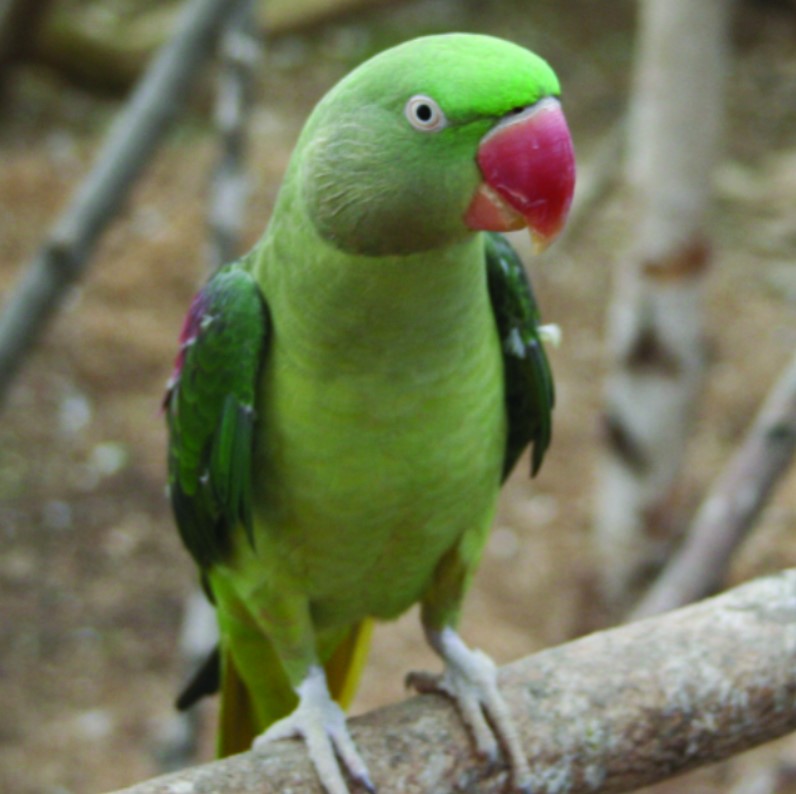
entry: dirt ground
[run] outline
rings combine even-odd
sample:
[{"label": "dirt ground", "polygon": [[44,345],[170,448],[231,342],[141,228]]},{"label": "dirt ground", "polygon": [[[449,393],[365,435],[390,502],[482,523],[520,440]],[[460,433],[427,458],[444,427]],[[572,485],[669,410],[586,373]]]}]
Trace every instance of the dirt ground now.
[{"label": "dirt ground", "polygon": [[[0,789],[17,794],[101,793],[157,774],[157,751],[181,677],[177,643],[184,600],[196,583],[192,564],[179,543],[164,495],[164,429],[158,407],[183,313],[204,272],[204,201],[216,144],[201,97],[170,137],[99,247],[89,273],[52,325],[15,385],[0,421]],[[725,157],[717,175],[717,209],[713,228],[716,264],[706,287],[706,309],[713,356],[684,480],[695,495],[707,486],[731,453],[796,342],[796,17],[786,5],[744,5],[736,27]],[[554,444],[541,475],[532,485],[518,471],[506,489],[495,531],[469,600],[463,630],[466,637],[504,662],[560,642],[595,624],[595,610],[585,607],[593,566],[589,551],[589,521],[603,355],[602,336],[611,269],[627,232],[625,206],[619,195],[603,203],[573,236],[530,265],[546,320],[562,324],[566,342],[553,356],[559,396]],[[310,33],[275,41],[262,65],[253,131],[252,190],[245,243],[253,243],[267,219],[293,141],[309,109],[326,88],[361,58],[398,40],[433,31],[468,28],[512,38],[544,54],[559,71],[579,155],[584,162],[624,111],[632,56],[633,4],[628,0],[597,4],[593,0],[468,2],[422,0],[360,13]],[[17,73],[0,126],[0,288],[6,293],[93,160],[118,101],[87,95],[40,70],[27,68]],[[405,671],[436,663],[424,646],[414,612],[394,624],[379,628],[355,713],[402,697]],[[733,567],[732,582],[796,564],[796,478],[789,476]],[[726,793],[783,753],[796,757],[794,740],[787,740],[659,788],[671,792]]]}]

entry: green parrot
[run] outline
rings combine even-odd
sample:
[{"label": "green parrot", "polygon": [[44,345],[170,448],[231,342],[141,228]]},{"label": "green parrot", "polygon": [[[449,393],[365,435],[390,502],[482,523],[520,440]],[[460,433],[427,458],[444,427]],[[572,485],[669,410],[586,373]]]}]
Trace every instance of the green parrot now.
[{"label": "green parrot", "polygon": [[481,754],[494,760],[503,746],[516,790],[529,790],[530,771],[508,709],[498,690],[495,666],[483,652],[469,649],[456,631],[463,599],[487,537],[501,484],[529,443],[535,474],[550,442],[554,393],[537,307],[521,263],[500,232],[526,227],[542,249],[564,225],[574,189],[574,155],[554,73],[540,57],[512,43],[482,35],[449,34],[419,38],[385,51],[354,70],[320,101],[300,135],[267,229],[250,253],[219,270],[195,297],[183,327],[180,348],[164,402],[169,427],[169,491],[180,536],[197,563],[218,617],[220,646],[182,704],[213,688],[214,670],[221,689],[219,753],[229,754],[294,736],[303,737],[320,780],[330,794],[348,792],[347,777],[373,791],[368,771],[347,730],[344,713],[364,664],[372,620],[391,620],[419,602],[426,638],[445,664],[441,676],[415,675],[417,689],[442,691],[454,698]]}]

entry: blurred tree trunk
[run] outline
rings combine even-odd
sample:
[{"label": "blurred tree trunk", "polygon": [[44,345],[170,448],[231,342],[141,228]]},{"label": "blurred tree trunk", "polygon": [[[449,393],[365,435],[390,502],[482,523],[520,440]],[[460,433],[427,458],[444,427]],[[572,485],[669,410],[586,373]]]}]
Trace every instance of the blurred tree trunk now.
[{"label": "blurred tree trunk", "polygon": [[614,295],[609,316],[610,373],[606,385],[603,411],[604,445],[597,475],[596,536],[604,591],[612,608],[626,608],[652,571],[663,562],[678,531],[677,487],[686,441],[702,381],[705,358],[702,321],[702,285],[711,255],[705,227],[711,196],[711,180],[723,113],[723,83],[728,62],[727,45],[731,0],[640,0],[640,18],[635,80],[630,105],[627,175],[634,209],[633,239],[616,269]]}]

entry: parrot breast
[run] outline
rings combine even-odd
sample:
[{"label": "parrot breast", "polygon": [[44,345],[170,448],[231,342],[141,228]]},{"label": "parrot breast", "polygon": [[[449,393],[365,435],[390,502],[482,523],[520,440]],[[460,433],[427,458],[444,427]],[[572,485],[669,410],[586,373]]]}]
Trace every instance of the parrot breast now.
[{"label": "parrot breast", "polygon": [[[270,284],[275,343],[262,377],[258,410],[262,431],[256,448],[255,523],[257,567],[266,578],[271,559],[289,566],[313,603],[316,626],[343,624],[366,617],[393,618],[423,596],[441,557],[467,533],[484,537],[491,522],[500,482],[506,435],[501,352],[484,276],[482,239],[476,237],[430,260],[423,255],[370,265],[342,260],[328,270],[324,285],[297,301],[290,281],[298,275],[281,268]],[[334,315],[335,322],[316,320]],[[358,301],[349,298],[356,288]]]}]

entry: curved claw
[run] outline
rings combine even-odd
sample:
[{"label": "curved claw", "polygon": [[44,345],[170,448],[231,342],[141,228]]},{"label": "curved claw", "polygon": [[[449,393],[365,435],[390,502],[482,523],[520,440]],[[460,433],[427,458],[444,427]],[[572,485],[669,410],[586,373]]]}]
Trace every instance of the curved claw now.
[{"label": "curved claw", "polygon": [[292,713],[273,724],[253,741],[252,749],[259,752],[273,742],[285,739],[299,737],[305,741],[310,759],[323,786],[329,794],[351,794],[344,779],[338,757],[353,780],[371,793],[376,791],[366,767],[348,731],[345,714],[341,708],[330,696],[322,668],[312,668],[297,691],[299,695],[299,704]]},{"label": "curved claw", "polygon": [[497,762],[499,744],[503,746],[510,764],[513,790],[526,794],[531,794],[531,773],[518,734],[507,705],[499,690],[497,682],[497,669],[492,659],[481,651],[469,649],[454,630],[447,628],[439,632],[428,632],[430,642],[446,663],[444,674],[438,676],[422,673],[413,673],[406,677],[407,684],[422,692],[436,691],[446,694],[456,701],[463,720],[470,730],[479,754],[491,763]]}]

